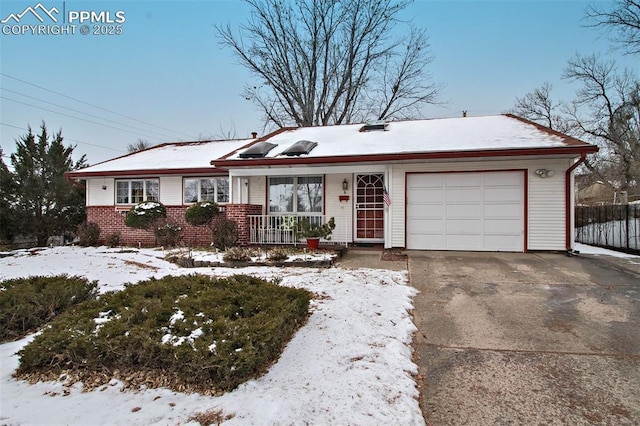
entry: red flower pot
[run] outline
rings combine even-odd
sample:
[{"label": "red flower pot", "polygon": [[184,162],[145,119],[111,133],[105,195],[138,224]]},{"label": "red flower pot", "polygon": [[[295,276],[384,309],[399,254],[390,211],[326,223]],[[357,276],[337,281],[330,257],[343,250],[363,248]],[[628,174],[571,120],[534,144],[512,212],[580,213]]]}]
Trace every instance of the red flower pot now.
[{"label": "red flower pot", "polygon": [[312,250],[318,249],[320,240],[319,238],[308,238],[306,239],[307,247]]}]

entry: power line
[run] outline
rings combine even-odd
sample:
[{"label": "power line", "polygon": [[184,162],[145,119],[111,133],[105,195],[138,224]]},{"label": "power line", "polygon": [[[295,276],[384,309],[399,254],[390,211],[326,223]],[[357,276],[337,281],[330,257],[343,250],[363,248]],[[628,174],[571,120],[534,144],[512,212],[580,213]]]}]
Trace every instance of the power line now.
[{"label": "power line", "polygon": [[168,131],[175,134],[181,134],[195,140],[198,137],[181,132],[179,132],[138,119],[107,109],[70,96],[57,92],[36,84],[8,75],[4,73],[0,72],[0,75],[20,82],[55,94],[75,101],[122,117],[131,120],[154,127]]},{"label": "power line", "polygon": [[22,96],[31,99],[47,104],[51,105],[68,110],[74,112],[82,114],[105,121],[128,127],[146,132],[156,133],[164,138],[172,139],[172,137],[152,130],[149,130],[113,120],[108,119],[92,114],[83,111],[77,110],[58,104],[54,103],[38,98],[24,94],[19,92],[4,88],[0,88],[2,90]]},{"label": "power line", "polygon": [[[125,153],[125,151],[124,150],[120,150],[113,148],[91,143],[70,138],[64,136],[63,139],[68,141],[75,142],[80,144],[92,146],[109,150],[121,153]],[[25,131],[29,131],[29,129],[5,123],[0,122],[0,125],[17,129]],[[3,156],[5,156],[6,157],[7,156],[3,154]]]},{"label": "power line", "polygon": [[83,118],[74,116],[35,105],[27,103],[17,100],[5,97],[0,95],[0,99],[4,99],[10,101],[24,105],[36,108],[53,113],[84,121],[90,123],[110,128],[128,133],[134,134],[139,136],[148,137],[148,135],[129,130],[124,129],[101,123]]}]

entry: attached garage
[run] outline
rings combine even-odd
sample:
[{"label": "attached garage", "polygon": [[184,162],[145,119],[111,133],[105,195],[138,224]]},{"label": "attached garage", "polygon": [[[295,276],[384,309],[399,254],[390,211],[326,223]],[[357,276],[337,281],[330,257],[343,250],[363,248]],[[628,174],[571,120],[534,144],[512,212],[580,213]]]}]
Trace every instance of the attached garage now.
[{"label": "attached garage", "polygon": [[451,173],[407,173],[406,178],[406,232],[408,249],[434,250],[501,251],[525,252],[526,224],[525,215],[526,171],[502,171]]}]

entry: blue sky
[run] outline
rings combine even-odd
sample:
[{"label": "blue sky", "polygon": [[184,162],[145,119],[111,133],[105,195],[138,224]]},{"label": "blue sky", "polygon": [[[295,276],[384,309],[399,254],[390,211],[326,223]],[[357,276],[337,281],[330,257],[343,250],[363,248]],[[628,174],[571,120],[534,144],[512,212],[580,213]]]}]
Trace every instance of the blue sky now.
[{"label": "blue sky", "polygon": [[[219,138],[228,133],[247,138],[253,130],[263,134],[262,117],[254,105],[241,96],[244,86],[256,82],[217,41],[213,25],[228,23],[237,26],[248,17],[248,7],[235,0],[187,1],[42,1],[43,7],[69,11],[126,12],[121,35],[80,35],[78,26],[74,35],[0,34],[0,143],[6,156],[15,150],[15,138],[24,134],[27,125],[37,128],[44,120],[51,132],[61,129],[67,143],[76,144],[75,154],[86,154],[90,164],[125,154],[127,145],[141,138],[153,143],[204,138]],[[403,12],[402,18],[427,29],[434,59],[430,69],[435,83],[443,85],[441,97],[447,104],[423,108],[423,117],[456,117],[465,109],[471,115],[499,114],[511,108],[516,96],[522,96],[547,81],[553,83],[555,99],[571,100],[577,87],[560,78],[568,59],[577,54],[601,53],[602,57],[616,60],[621,68],[640,69],[636,59],[611,49],[609,41],[594,30],[580,25],[587,1],[461,0],[438,1],[417,0]],[[0,4],[0,20],[37,4],[38,0],[25,1],[3,0]],[[24,16],[20,24],[39,24],[32,16]],[[606,1],[590,2],[605,7]]]}]

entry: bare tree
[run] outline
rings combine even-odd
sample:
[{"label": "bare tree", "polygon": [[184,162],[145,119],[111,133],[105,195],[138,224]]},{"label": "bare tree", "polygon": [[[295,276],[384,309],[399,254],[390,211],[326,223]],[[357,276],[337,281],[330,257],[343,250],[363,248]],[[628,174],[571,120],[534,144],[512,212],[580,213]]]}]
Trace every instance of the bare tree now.
[{"label": "bare tree", "polygon": [[640,1],[636,0],[615,0],[614,5],[611,9],[605,9],[591,5],[586,12],[586,19],[590,22],[589,26],[596,27],[602,30],[604,33],[609,34],[614,42],[619,43],[626,53],[631,54],[640,54]]},{"label": "bare tree", "polygon": [[628,190],[630,186],[637,186],[640,182],[640,81],[627,70],[619,73],[614,61],[603,61],[596,55],[577,56],[569,61],[562,77],[583,84],[576,94],[576,99],[566,107],[566,113],[569,121],[578,136],[588,139],[599,145],[601,149],[598,155],[586,163],[591,170],[609,171],[615,173],[606,179],[620,190]]},{"label": "bare tree", "polygon": [[251,18],[236,34],[229,25],[216,28],[222,44],[230,48],[242,64],[258,78],[259,84],[246,86],[244,96],[256,103],[264,113],[266,121],[281,127],[290,124],[302,126],[338,124],[371,119],[385,119],[417,115],[422,105],[436,102],[439,89],[432,82],[426,68],[432,61],[425,31],[411,30],[406,37],[395,38],[392,31],[399,21],[397,15],[409,4],[408,0],[353,0],[348,2],[335,0],[300,0],[293,2],[277,0],[245,0],[251,8]]},{"label": "bare tree", "polygon": [[138,139],[135,143],[131,143],[127,145],[127,149],[126,147],[128,153],[133,153],[141,151],[150,148],[152,145],[147,140],[143,139]]},{"label": "bare tree", "polygon": [[565,133],[570,133],[570,128],[566,119],[561,115],[562,106],[562,102],[557,102],[553,100],[551,95],[552,85],[548,82],[544,82],[542,86],[533,90],[521,98],[516,98],[515,104],[512,110],[514,114],[528,119],[546,126],[552,129]]}]

